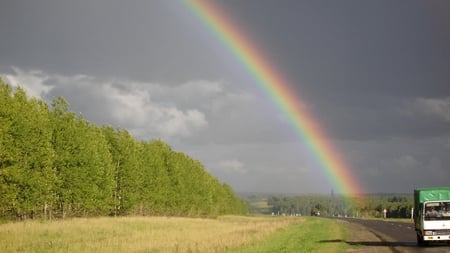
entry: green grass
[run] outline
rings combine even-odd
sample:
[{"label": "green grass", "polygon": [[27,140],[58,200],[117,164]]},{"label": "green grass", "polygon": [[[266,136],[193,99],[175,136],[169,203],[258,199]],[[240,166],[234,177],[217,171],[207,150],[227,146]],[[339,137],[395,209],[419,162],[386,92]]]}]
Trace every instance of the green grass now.
[{"label": "green grass", "polygon": [[346,232],[344,226],[334,220],[314,217],[306,217],[300,222],[295,223],[291,225],[286,229],[281,230],[269,236],[267,239],[262,242],[253,243],[233,250],[227,251],[229,253],[244,253],[248,252],[257,253],[271,253],[275,252],[280,253],[291,253],[314,252],[346,252],[347,246],[345,242],[345,236]]},{"label": "green grass", "polygon": [[1,253],[14,252],[75,252],[79,253],[88,252],[117,252],[200,253],[204,252],[227,253],[290,252],[294,253],[311,252],[345,252],[346,247],[345,226],[335,220],[315,217],[285,217],[263,216],[254,217],[242,216],[223,216],[216,219],[204,219],[165,217],[121,217],[115,218],[109,217],[46,222],[32,221],[0,224],[0,249]]}]

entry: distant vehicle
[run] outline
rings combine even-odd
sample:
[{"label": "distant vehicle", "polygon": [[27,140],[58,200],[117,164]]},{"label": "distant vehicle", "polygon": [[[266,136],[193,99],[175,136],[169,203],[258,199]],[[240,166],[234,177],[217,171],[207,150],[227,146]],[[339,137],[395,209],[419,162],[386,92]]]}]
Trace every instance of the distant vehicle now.
[{"label": "distant vehicle", "polygon": [[417,243],[420,245],[425,245],[432,241],[446,241],[450,242],[450,187],[434,187],[432,188],[419,188],[414,190],[414,206],[413,215],[417,237]]}]

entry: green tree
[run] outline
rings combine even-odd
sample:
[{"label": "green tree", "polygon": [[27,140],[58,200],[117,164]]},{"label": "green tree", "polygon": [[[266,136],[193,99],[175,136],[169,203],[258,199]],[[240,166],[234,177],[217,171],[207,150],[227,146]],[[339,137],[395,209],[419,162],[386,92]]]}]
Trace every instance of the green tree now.
[{"label": "green tree", "polygon": [[114,176],[114,169],[108,143],[102,130],[95,125],[89,124],[83,120],[78,121],[82,125],[80,128],[81,132],[85,132],[85,135],[82,134],[83,152],[80,152],[80,159],[82,167],[86,174],[86,182],[82,187],[84,191],[83,202],[86,209],[89,212],[96,215],[103,215],[110,214],[113,209],[113,191],[115,183]]},{"label": "green tree", "polygon": [[78,216],[95,215],[104,214],[112,210],[113,203],[112,194],[114,182],[114,176],[112,162],[108,143],[102,131],[97,127],[88,123],[80,116],[77,117],[72,113],[68,111],[68,103],[62,98],[57,98],[53,103],[53,147],[56,153],[55,166],[57,172],[58,180],[57,194],[59,206],[62,217],[65,217],[67,213]]},{"label": "green tree", "polygon": [[171,149],[167,144],[160,140],[154,140],[150,142],[143,142],[142,159],[143,157],[142,166],[142,194],[140,200],[140,204],[139,208],[141,213],[144,212],[151,214],[167,214],[172,211],[175,204],[173,197],[173,193],[172,184],[168,173],[168,159]]},{"label": "green tree", "polygon": [[53,193],[55,178],[55,172],[52,167],[53,150],[50,143],[51,139],[49,112],[46,104],[41,101],[34,99],[28,99],[25,92],[22,88],[18,87],[12,95],[12,89],[7,85],[1,83],[1,87],[2,105],[0,110],[1,120],[1,147],[2,145],[0,168],[0,180],[2,192],[2,204],[3,210],[10,213],[14,213],[22,219],[41,215],[45,217],[47,214],[47,206],[53,202],[54,195]]},{"label": "green tree", "polygon": [[13,142],[14,142],[11,128],[14,121],[14,115],[16,114],[12,95],[12,88],[0,79],[0,194],[0,214],[3,216],[9,216],[13,215],[13,208],[17,205],[19,189],[17,182],[19,177],[18,172],[17,158],[18,148],[14,147]]},{"label": "green tree", "polygon": [[[110,127],[100,127],[87,121],[81,116],[70,112],[68,103],[60,96],[52,102],[51,110],[43,101],[34,98],[29,99],[22,88],[14,89],[0,80],[0,216],[7,218],[18,216],[22,218],[33,217],[53,217],[138,214],[147,215],[217,216],[215,215],[247,213],[247,205],[237,197],[229,185],[220,183],[216,178],[206,171],[202,164],[183,153],[173,151],[170,146],[160,140],[144,141],[137,141],[127,131]],[[290,210],[298,207],[290,204]]]},{"label": "green tree", "polygon": [[134,139],[126,130],[116,130],[111,127],[104,127],[103,130],[108,142],[111,156],[114,174],[114,181],[113,194],[114,206],[113,210],[115,215],[120,215],[129,214],[135,212],[138,205],[142,188],[143,190],[142,163],[141,155],[142,151],[142,145]]}]

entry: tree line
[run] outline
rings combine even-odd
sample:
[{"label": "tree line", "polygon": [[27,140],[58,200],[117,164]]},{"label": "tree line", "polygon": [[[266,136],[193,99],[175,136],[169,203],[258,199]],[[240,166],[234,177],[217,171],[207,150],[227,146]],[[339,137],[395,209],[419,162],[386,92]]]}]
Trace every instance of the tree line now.
[{"label": "tree line", "polygon": [[411,218],[411,209],[413,206],[413,194],[369,194],[356,197],[348,197],[337,195],[311,195],[291,196],[283,195],[261,196],[254,195],[248,198],[249,204],[260,202],[263,198],[267,203],[267,207],[261,208],[253,207],[252,211],[268,214],[281,215],[311,215],[330,216],[353,217],[360,217],[367,218],[371,217],[380,218],[384,217],[384,209],[388,218]]},{"label": "tree line", "polygon": [[215,216],[223,214],[242,214],[247,212],[247,204],[235,194],[230,186],[221,182],[206,171],[202,164],[183,153],[172,150],[170,146],[161,140],[141,141],[134,138],[128,131],[107,126],[100,126],[90,123],[81,116],[69,111],[67,102],[61,97],[56,98],[50,106],[41,100],[34,98],[28,98],[26,93],[21,87],[13,88],[0,79],[0,219],[16,219],[39,218],[43,219],[113,215],[165,215],[188,216]]}]

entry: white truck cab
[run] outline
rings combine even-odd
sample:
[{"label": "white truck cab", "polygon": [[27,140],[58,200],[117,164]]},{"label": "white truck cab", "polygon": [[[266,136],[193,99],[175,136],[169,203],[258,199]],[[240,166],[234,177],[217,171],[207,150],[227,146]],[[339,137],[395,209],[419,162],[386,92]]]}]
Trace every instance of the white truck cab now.
[{"label": "white truck cab", "polygon": [[414,191],[415,199],[413,216],[415,224],[415,228],[417,236],[417,243],[420,245],[424,245],[431,241],[450,241],[450,187],[439,187],[435,188],[421,188]]}]

